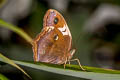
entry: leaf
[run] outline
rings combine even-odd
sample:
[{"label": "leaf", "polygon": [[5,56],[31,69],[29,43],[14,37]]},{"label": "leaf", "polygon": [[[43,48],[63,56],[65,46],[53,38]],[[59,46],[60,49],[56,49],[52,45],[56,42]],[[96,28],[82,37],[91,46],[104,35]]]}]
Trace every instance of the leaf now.
[{"label": "leaf", "polygon": [[14,32],[15,32],[23,38],[28,42],[31,44],[32,44],[32,38],[20,28],[11,24],[8,23],[0,19],[0,27],[2,27],[12,30]]},{"label": "leaf", "polygon": [[15,67],[21,71],[27,76],[30,78],[31,78],[24,70],[17,65],[11,60],[4,56],[0,53],[0,61],[7,63]]},{"label": "leaf", "polygon": [[32,68],[41,70],[50,72],[58,74],[60,74],[64,75],[77,77],[82,78],[96,80],[120,80],[120,71],[114,70],[106,69],[91,67],[83,66],[84,69],[86,69],[86,71],[82,71],[79,67],[78,65],[68,65],[67,63],[66,68],[65,70],[63,67],[63,65],[48,64],[46,63],[36,62],[32,62],[18,61],[12,60],[17,64],[22,65],[27,67],[31,67]]},{"label": "leaf", "polygon": [[0,75],[0,80],[10,80],[8,78],[1,74]]}]

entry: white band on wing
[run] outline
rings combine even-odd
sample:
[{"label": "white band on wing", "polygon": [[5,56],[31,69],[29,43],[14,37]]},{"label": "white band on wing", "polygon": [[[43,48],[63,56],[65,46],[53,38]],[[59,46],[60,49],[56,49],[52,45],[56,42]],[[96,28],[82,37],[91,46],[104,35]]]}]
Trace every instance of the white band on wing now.
[{"label": "white band on wing", "polygon": [[57,28],[62,32],[63,35],[67,35],[71,36],[71,34],[67,25],[63,25],[65,26],[61,28]]},{"label": "white band on wing", "polygon": [[50,31],[54,29],[54,27],[52,26],[48,26],[50,27],[46,27],[46,31],[50,32]]}]

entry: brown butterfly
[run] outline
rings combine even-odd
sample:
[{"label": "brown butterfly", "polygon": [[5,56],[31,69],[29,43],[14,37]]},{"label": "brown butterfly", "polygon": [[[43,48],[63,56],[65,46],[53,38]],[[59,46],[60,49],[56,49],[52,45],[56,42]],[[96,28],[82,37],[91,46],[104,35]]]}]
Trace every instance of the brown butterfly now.
[{"label": "brown butterfly", "polygon": [[64,69],[66,64],[66,63],[72,61],[77,60],[82,70],[84,70],[81,65],[79,59],[75,59],[71,60],[71,59],[75,52],[75,49],[72,49],[72,37],[69,29],[66,23],[66,22],[63,17],[58,11],[51,9],[49,9],[46,13],[44,17],[43,28],[40,34],[34,39],[33,44],[34,60],[34,61],[38,61],[43,62],[54,64],[64,64]]}]

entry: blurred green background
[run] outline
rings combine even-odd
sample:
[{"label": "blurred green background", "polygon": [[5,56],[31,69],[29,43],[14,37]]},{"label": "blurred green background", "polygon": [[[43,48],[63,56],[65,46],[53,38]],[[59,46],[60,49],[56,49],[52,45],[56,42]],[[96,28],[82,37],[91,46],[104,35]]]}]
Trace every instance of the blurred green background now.
[{"label": "blurred green background", "polygon": [[[79,58],[81,62],[82,65],[99,67],[103,68],[116,69],[120,70],[120,45],[119,47],[120,41],[120,1],[118,0],[0,0],[1,5],[0,8],[0,18],[4,20],[9,23],[13,24],[21,28],[26,32],[34,39],[36,35],[40,33],[43,26],[43,19],[45,12],[49,9],[55,9],[61,13],[64,17],[68,25],[72,35],[73,39],[73,48],[74,48],[78,49],[73,58]],[[33,61],[33,57],[32,46],[29,44],[23,39],[15,33],[9,30],[2,28],[0,28],[0,52],[2,53],[7,57],[11,59],[18,60]],[[50,79],[55,80],[67,80],[65,79],[72,80],[85,80],[73,77],[65,76],[47,72],[21,66],[24,70],[28,72],[33,79],[34,80],[46,80]],[[15,68],[1,62],[0,65],[0,73],[4,74],[6,76],[11,80],[28,80],[20,71]],[[73,62],[73,64],[77,64],[75,63]]]}]

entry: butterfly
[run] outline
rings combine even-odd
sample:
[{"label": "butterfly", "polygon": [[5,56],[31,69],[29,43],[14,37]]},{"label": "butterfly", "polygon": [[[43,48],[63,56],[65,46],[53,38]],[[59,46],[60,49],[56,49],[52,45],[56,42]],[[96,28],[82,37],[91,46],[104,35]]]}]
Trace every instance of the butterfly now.
[{"label": "butterfly", "polygon": [[72,59],[72,57],[74,54],[76,50],[74,49],[72,49],[72,38],[71,33],[64,18],[63,17],[59,12],[53,9],[49,9],[46,13],[43,20],[43,28],[41,32],[37,36],[34,40],[33,43],[33,48],[34,56],[33,54],[34,60],[34,61],[41,62],[49,63],[54,64],[64,64],[64,69],[67,62],[71,63],[70,62],[70,61],[74,61],[74,60],[78,61],[79,65],[82,70],[84,70],[81,65],[79,59]]}]

